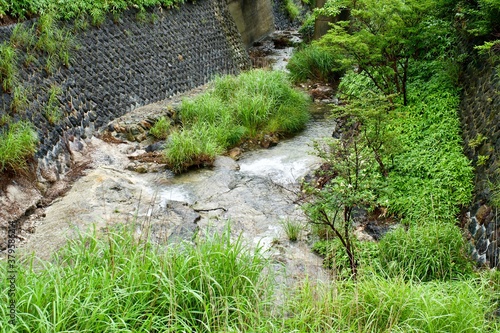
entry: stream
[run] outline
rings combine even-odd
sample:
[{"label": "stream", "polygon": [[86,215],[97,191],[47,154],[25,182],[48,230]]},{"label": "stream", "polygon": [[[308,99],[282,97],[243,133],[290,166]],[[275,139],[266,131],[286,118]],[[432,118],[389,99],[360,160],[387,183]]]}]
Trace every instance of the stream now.
[{"label": "stream", "polygon": [[[181,175],[174,175],[168,171],[141,173],[128,170],[129,156],[142,148],[136,143],[109,143],[94,137],[86,142],[92,164],[64,196],[58,198],[36,219],[30,222],[35,232],[29,236],[22,246],[22,251],[35,254],[38,258],[47,259],[70,238],[74,237],[80,232],[88,232],[94,228],[99,231],[121,224],[131,225],[137,236],[149,233],[153,242],[167,243],[190,239],[205,232],[220,232],[230,225],[232,235],[241,237],[247,245],[260,247],[266,257],[271,259],[277,271],[283,272],[286,279],[301,279],[307,276],[312,279],[328,280],[328,274],[322,267],[322,258],[312,253],[309,246],[306,219],[299,205],[295,203],[302,178],[321,163],[320,159],[312,154],[312,141],[331,136],[334,121],[326,118],[325,105],[313,104],[311,108],[312,117],[306,128],[292,138],[282,140],[274,147],[244,152],[237,161],[227,156],[219,156],[211,168],[193,170]],[[281,224],[285,219],[298,221],[304,224],[304,230],[296,242],[289,242]],[[289,56],[292,48],[284,48],[281,58]],[[75,152],[75,158],[85,158],[83,153]],[[283,66],[284,61],[276,61],[277,66]]]}]

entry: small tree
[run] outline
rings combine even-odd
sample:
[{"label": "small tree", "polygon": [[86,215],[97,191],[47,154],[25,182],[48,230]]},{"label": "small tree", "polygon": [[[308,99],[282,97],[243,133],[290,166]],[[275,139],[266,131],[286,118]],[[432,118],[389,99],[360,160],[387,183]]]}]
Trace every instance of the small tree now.
[{"label": "small tree", "polygon": [[449,46],[448,38],[451,26],[433,15],[441,6],[440,2],[425,0],[328,0],[328,10],[332,13],[337,13],[344,9],[350,9],[350,21],[337,21],[321,41],[324,45],[330,47],[333,53],[345,55],[344,65],[355,68],[369,77],[380,91],[386,95],[399,94],[403,96],[403,104],[407,106],[407,85],[410,61],[412,59],[433,56],[437,52],[442,53],[438,56],[443,56],[442,44]]},{"label": "small tree", "polygon": [[315,142],[316,153],[330,165],[330,169],[325,172],[334,177],[321,189],[308,187],[310,195],[308,203],[303,206],[311,224],[322,225],[329,227],[342,244],[349,259],[351,273],[354,280],[357,276],[358,262],[356,257],[352,231],[353,227],[352,218],[353,210],[357,207],[372,208],[375,202],[375,191],[381,175],[377,172],[373,172],[373,161],[371,153],[362,136],[358,135],[357,127],[360,123],[353,123],[351,129],[340,139],[332,139],[324,146]]}]

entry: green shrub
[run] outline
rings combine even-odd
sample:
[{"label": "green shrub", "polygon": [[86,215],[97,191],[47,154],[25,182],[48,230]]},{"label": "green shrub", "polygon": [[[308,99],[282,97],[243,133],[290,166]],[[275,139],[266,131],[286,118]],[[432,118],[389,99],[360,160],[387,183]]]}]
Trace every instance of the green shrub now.
[{"label": "green shrub", "polygon": [[155,123],[151,128],[149,131],[149,133],[158,139],[166,139],[169,133],[170,129],[170,119],[166,118],[167,117],[161,116]]},{"label": "green shrub", "polygon": [[343,67],[339,57],[326,48],[320,46],[316,44],[310,44],[294,53],[287,64],[287,68],[290,72],[290,76],[293,82],[303,82],[309,79],[312,80],[327,82],[333,82],[339,79],[343,72]]},{"label": "green shrub", "polygon": [[379,258],[382,271],[389,276],[401,276],[407,279],[414,279],[422,281],[458,279],[472,274],[472,266],[466,252],[466,244],[459,228],[450,224],[427,223],[427,224],[410,226],[407,232],[403,227],[387,234],[379,243]]},{"label": "green shrub", "polygon": [[21,121],[9,125],[3,132],[0,132],[0,173],[8,169],[16,171],[22,171],[26,166],[26,161],[33,156],[36,150],[38,140],[36,131],[31,123],[23,121]]},{"label": "green shrub", "polygon": [[[241,238],[231,242],[229,230],[220,235],[207,235],[204,240],[199,239],[196,244],[186,243],[162,247],[135,239],[131,228],[123,228],[101,236],[86,236],[69,243],[52,262],[43,262],[43,269],[38,269],[19,263],[16,284],[16,305],[17,325],[13,332],[51,332],[223,332],[230,326],[236,331],[250,331],[257,316],[268,306],[269,280],[261,274],[267,262],[258,251],[252,251],[244,247]],[[2,306],[0,312],[3,318],[8,318],[8,307]],[[7,284],[2,284],[2,295],[7,295]],[[2,261],[2,270],[8,266]],[[3,303],[6,296],[0,296]]]}]

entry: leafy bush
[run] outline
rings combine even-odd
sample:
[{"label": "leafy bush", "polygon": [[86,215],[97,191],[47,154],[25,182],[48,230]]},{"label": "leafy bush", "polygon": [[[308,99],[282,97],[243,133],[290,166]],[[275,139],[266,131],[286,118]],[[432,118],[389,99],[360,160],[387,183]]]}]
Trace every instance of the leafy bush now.
[{"label": "leafy bush", "polygon": [[[252,318],[268,305],[267,299],[270,285],[261,273],[267,262],[258,251],[252,251],[244,247],[241,238],[231,242],[229,230],[220,235],[206,236],[205,240],[198,240],[197,244],[185,243],[161,248],[153,244],[135,239],[130,228],[123,228],[100,237],[86,236],[71,242],[58,254],[53,263],[45,262],[42,269],[36,270],[28,265],[20,265],[16,282],[17,320],[16,332],[49,332],[53,331],[102,332],[148,331],[167,332],[219,332],[233,326],[237,331],[247,331],[252,328]],[[1,316],[8,319],[8,307],[0,308]],[[3,262],[2,268],[7,269]]]},{"label": "leafy bush", "polygon": [[390,277],[401,276],[407,279],[414,279],[422,281],[458,279],[472,274],[471,262],[466,253],[466,244],[459,228],[453,225],[447,224],[427,223],[422,225],[411,226],[406,232],[402,227],[388,234],[379,242],[379,255],[382,271]]},{"label": "leafy bush", "polygon": [[9,169],[16,171],[23,170],[26,166],[26,160],[34,155],[38,141],[36,132],[32,124],[24,121],[22,121],[11,124],[0,133],[0,172]]},{"label": "leafy bush", "polygon": [[[166,149],[166,158],[172,169],[179,172],[193,165],[210,164],[214,157],[243,140],[260,137],[267,133],[285,135],[293,133],[303,128],[309,118],[307,97],[292,88],[285,73],[277,71],[273,72],[261,70],[256,70],[243,73],[238,76],[226,76],[216,78],[210,90],[191,100],[184,100],[181,107],[180,114],[183,125],[183,132],[174,134],[171,143]],[[197,144],[205,148],[196,148]]]},{"label": "leafy bush", "polygon": [[290,59],[287,65],[292,81],[297,82],[303,82],[309,79],[327,82],[332,82],[340,78],[343,72],[343,68],[339,56],[333,53],[329,50],[316,44],[311,44],[295,52]]}]

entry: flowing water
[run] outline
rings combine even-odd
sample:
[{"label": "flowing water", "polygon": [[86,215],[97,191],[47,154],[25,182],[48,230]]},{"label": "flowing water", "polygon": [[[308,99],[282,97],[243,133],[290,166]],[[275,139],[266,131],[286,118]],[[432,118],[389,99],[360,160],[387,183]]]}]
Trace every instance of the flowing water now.
[{"label": "flowing water", "polygon": [[313,105],[312,118],[304,130],[292,138],[283,140],[275,147],[244,152],[238,162],[224,156],[217,158],[214,167],[194,170],[175,177],[170,171],[142,174],[127,169],[130,153],[137,149],[137,144],[130,143],[112,144],[93,138],[87,145],[92,148],[92,166],[83,177],[76,181],[69,192],[45,209],[45,217],[33,222],[35,231],[23,246],[25,252],[33,252],[39,257],[47,259],[50,255],[78,232],[104,228],[125,223],[134,226],[137,234],[150,232],[153,240],[161,243],[192,239],[194,235],[223,230],[229,223],[233,236],[241,235],[247,244],[261,247],[264,252],[275,264],[276,269],[285,269],[288,280],[305,276],[327,279],[327,274],[322,268],[322,260],[310,251],[306,227],[298,242],[290,242],[283,231],[282,222],[287,219],[302,222],[305,226],[306,218],[296,201],[301,178],[320,164],[320,159],[312,154],[312,142],[331,135],[334,122],[325,118],[325,106]]}]

